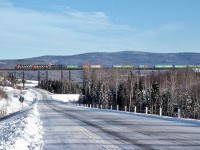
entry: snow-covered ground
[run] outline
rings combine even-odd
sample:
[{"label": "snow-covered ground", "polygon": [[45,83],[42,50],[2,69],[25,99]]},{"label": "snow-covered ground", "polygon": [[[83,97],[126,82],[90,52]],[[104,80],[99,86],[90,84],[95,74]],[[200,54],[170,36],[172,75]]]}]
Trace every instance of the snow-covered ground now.
[{"label": "snow-covered ground", "polygon": [[79,96],[81,95],[77,94],[51,94],[52,99],[64,102],[77,102],[79,100]]},{"label": "snow-covered ground", "polygon": [[[26,90],[15,89],[11,87],[1,87],[1,89],[7,93],[8,97],[8,99],[0,99],[0,110],[4,112],[4,115],[8,115],[17,114],[10,117],[7,118],[9,119],[2,119],[0,114],[0,150],[5,150],[16,149],[14,150],[42,149],[43,144],[42,137],[42,123],[41,123],[39,114],[37,108],[37,103],[38,102],[34,103],[36,99],[40,98],[40,94],[39,96],[36,91],[32,90],[27,87],[34,87],[38,84],[37,83],[36,81],[28,81],[26,85]],[[20,96],[24,97],[25,101],[24,99],[23,106],[22,104],[19,100]]]},{"label": "snow-covered ground", "polygon": [[[0,114],[0,150],[8,150],[13,149],[17,150],[36,149],[42,149],[43,145],[42,134],[43,136],[42,127],[42,123],[40,120],[40,116],[37,109],[37,103],[32,103],[37,99],[42,99],[42,95],[35,90],[30,87],[36,87],[38,83],[39,82],[35,81],[27,80],[25,86],[25,90],[17,89],[10,87],[0,87],[1,89],[7,93],[8,97],[8,99],[4,99],[0,98],[0,110],[1,110],[6,114],[4,115],[9,115],[18,112],[17,115],[12,116],[5,120],[1,119],[2,116]],[[58,101],[67,102],[74,102],[78,101],[79,97],[79,94],[53,94],[48,92],[52,99],[54,99]],[[23,107],[22,108],[22,104],[19,100],[20,96],[24,97]],[[17,86],[23,86],[22,84],[18,84]],[[30,108],[33,107],[33,109]]]},{"label": "snow-covered ground", "polygon": [[[36,87],[38,85],[38,81],[28,80],[26,80],[25,87],[26,88],[32,87]],[[23,84],[22,83],[20,83],[16,85],[23,87]],[[19,81],[20,81],[20,80],[19,79]]]},{"label": "snow-covered ground", "polygon": [[9,85],[10,84],[11,86],[11,82],[7,80],[6,80],[2,77],[0,75],[0,83],[8,84]]},{"label": "snow-covered ground", "polygon": [[0,150],[33,150],[33,149],[37,150],[42,149],[43,143],[42,134],[42,128],[39,115],[36,104],[34,104],[33,109],[26,111],[7,120],[6,121],[5,123],[0,126]]},{"label": "snow-covered ground", "polygon": [[[22,109],[22,107],[26,107],[31,105],[33,101],[33,99],[37,97],[37,96],[31,89],[23,90],[15,89],[11,87],[1,87],[7,94],[8,95],[8,99],[4,99],[0,100],[0,109],[6,112],[6,114],[8,114],[18,111]],[[24,99],[25,99],[23,103],[22,104],[19,100],[20,96],[24,97]]]},{"label": "snow-covered ground", "polygon": [[[12,88],[12,87],[0,87],[3,91],[5,91],[8,96],[8,99],[0,99],[0,110],[4,111],[7,115],[8,114],[18,111],[22,109],[22,107],[27,107],[27,106],[31,105],[34,99],[37,98],[37,94],[31,89],[28,88],[33,87],[34,87],[39,83],[36,81],[27,80],[25,86],[26,90]],[[20,96],[24,97],[25,101],[23,102],[23,106],[22,105],[19,101]],[[18,84],[17,86],[21,86],[22,88],[22,84]]]}]

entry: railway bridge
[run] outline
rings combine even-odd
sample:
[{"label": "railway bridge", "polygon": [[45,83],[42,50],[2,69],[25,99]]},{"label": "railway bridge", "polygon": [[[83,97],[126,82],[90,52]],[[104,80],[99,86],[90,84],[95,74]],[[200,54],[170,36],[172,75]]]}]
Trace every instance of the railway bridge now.
[{"label": "railway bridge", "polygon": [[[80,67],[76,65],[67,65],[67,67],[59,66],[54,65],[53,67],[38,65],[40,66],[33,66],[21,65],[20,67],[16,67],[11,69],[7,68],[0,68],[0,76],[9,76],[11,80],[15,81],[13,80],[19,79],[22,81],[23,85],[23,90],[25,87],[26,80],[37,80],[38,82],[38,87],[41,81],[47,81],[50,79],[54,79],[59,80],[62,82],[66,82],[71,83],[75,81],[77,81],[84,84],[84,77],[85,73],[91,72],[95,70],[101,70],[101,75],[103,70],[104,72],[104,76],[108,76],[110,71],[114,72],[119,80],[120,76],[124,78],[125,77],[129,76],[138,75],[138,76],[143,75],[144,72],[156,72],[170,70],[177,71],[175,70],[186,69],[195,69],[193,68],[199,69],[200,65],[155,65],[151,67],[144,65],[140,65],[136,67],[135,67],[131,65],[114,65],[111,67],[103,67],[99,65],[84,65]],[[45,83],[48,84],[48,82]]]}]

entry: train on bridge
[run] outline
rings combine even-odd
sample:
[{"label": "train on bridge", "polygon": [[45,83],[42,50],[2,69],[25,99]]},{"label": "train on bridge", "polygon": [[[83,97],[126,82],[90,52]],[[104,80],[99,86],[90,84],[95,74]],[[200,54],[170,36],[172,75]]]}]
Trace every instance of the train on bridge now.
[{"label": "train on bridge", "polygon": [[16,71],[17,70],[51,70],[60,70],[71,69],[69,70],[77,69],[84,70],[93,69],[108,68],[125,69],[177,69],[194,68],[200,68],[200,65],[155,65],[151,66],[147,65],[114,65],[110,67],[104,67],[101,65],[93,65],[85,64],[81,66],[77,65],[62,65],[58,64],[51,65],[53,64],[48,65],[44,64],[37,64],[29,65],[19,64],[15,66]]}]

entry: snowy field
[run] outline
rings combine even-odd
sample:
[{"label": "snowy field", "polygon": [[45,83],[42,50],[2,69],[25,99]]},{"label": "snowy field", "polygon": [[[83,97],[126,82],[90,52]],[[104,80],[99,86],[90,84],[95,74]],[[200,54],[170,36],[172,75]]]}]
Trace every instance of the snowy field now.
[{"label": "snowy field", "polygon": [[[0,100],[0,106],[1,110],[5,111],[6,113],[7,114],[8,114],[18,111],[22,109],[22,107],[26,107],[31,105],[33,101],[33,99],[37,97],[36,93],[34,93],[31,89],[23,90],[15,89],[11,87],[1,87],[7,94],[8,95],[8,99],[4,99]],[[20,96],[24,97],[25,101],[24,99],[23,105],[21,104],[19,100]]]},{"label": "snowy field", "polygon": [[77,94],[50,94],[52,95],[52,99],[59,101],[66,102],[77,102],[79,100],[79,96],[81,95]]},{"label": "snowy field", "polygon": [[[28,80],[26,80],[25,87],[25,88],[34,87],[38,85],[38,81]],[[21,82],[20,84],[16,84],[19,86],[23,87],[23,84]]]}]

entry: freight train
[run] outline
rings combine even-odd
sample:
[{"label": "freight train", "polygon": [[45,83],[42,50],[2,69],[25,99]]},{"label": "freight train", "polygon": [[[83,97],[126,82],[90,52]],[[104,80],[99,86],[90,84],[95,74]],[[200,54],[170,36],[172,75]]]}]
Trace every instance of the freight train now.
[{"label": "freight train", "polygon": [[[85,70],[90,69],[95,69],[104,68],[100,65],[91,65],[85,64],[81,66],[77,65],[49,65],[41,64],[25,65],[19,64],[15,66],[16,71],[17,70],[43,70],[41,69],[48,70],[57,70],[74,69],[81,69]],[[132,65],[114,65],[111,67],[104,67],[105,68],[109,68],[124,69],[177,69],[194,68],[200,68],[200,65],[155,65],[151,66],[147,65],[136,65],[138,66]]]}]

